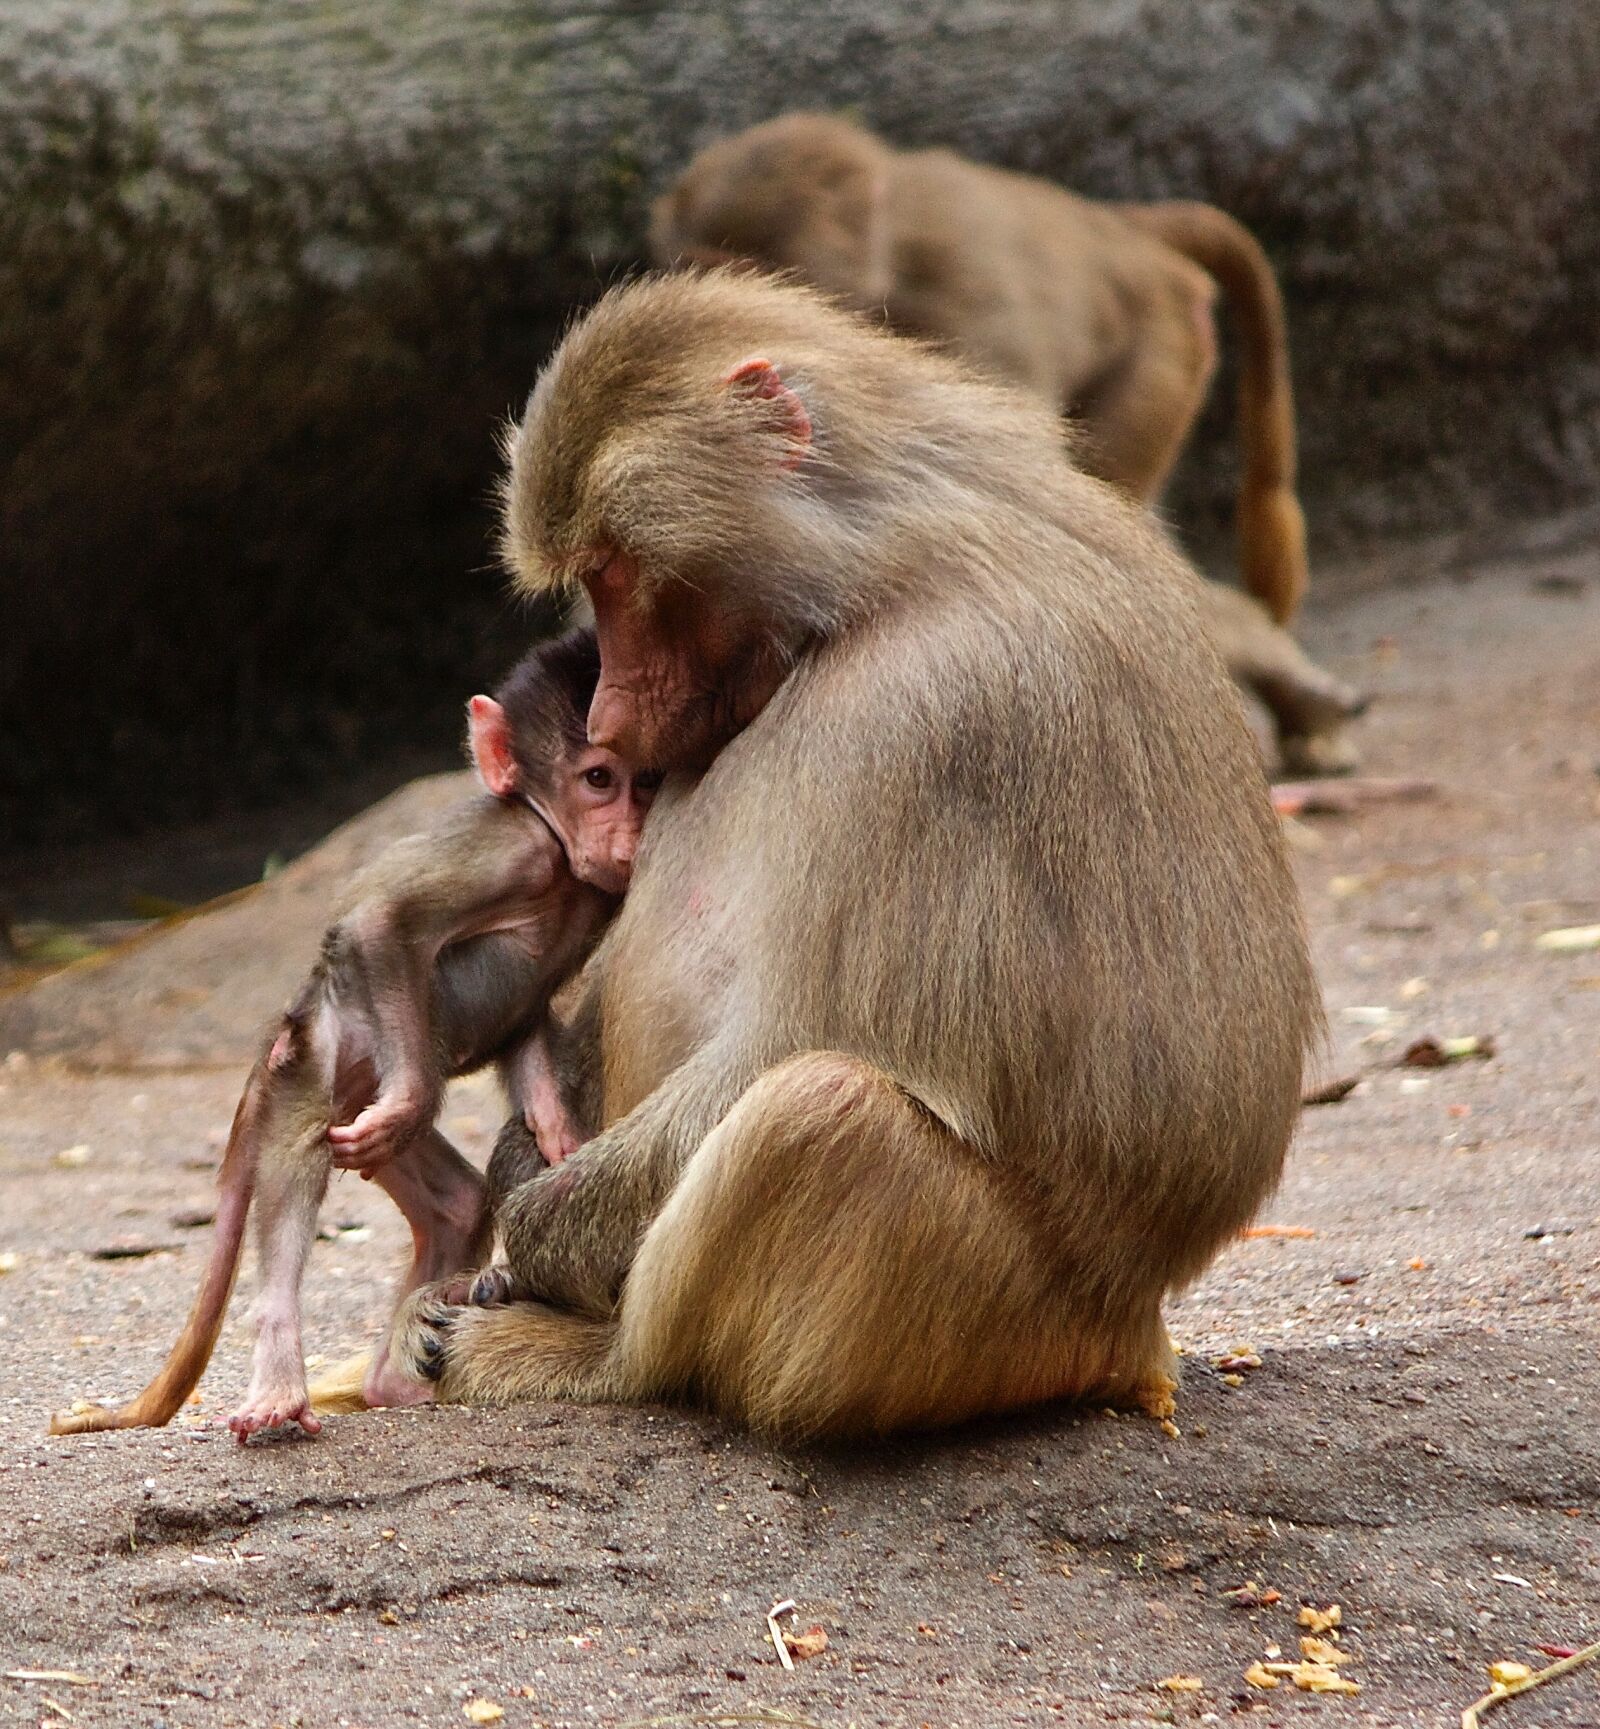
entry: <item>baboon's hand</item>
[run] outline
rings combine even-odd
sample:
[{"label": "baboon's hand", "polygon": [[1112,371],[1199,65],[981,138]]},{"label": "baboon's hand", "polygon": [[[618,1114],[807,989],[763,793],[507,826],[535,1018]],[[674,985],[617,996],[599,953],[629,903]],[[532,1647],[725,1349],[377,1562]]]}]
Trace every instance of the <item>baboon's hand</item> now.
[{"label": "baboon's hand", "polygon": [[436,1112],[437,1101],[424,1092],[398,1091],[381,1095],[347,1124],[330,1126],[328,1133],[332,1164],[339,1169],[355,1170],[367,1177],[387,1163],[430,1124]]}]

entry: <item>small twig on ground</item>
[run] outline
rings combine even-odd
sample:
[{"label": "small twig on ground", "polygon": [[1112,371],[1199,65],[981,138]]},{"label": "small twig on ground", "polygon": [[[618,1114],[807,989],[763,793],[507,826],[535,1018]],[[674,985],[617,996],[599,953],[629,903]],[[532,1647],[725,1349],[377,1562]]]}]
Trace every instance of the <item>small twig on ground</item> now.
[{"label": "small twig on ground", "polygon": [[797,1605],[793,1599],[785,1599],[774,1604],[768,1612],[766,1617],[771,1641],[784,1669],[791,1672],[795,1666],[778,1624],[778,1618],[781,1614],[792,1613]]},{"label": "small twig on ground", "polygon": [[1517,1681],[1494,1684],[1489,1692],[1462,1711],[1461,1729],[1481,1729],[1482,1715],[1507,1699],[1559,1678],[1585,1664],[1600,1655],[1600,1640]]},{"label": "small twig on ground", "polygon": [[1320,780],[1275,783],[1271,788],[1273,807],[1281,815],[1296,816],[1304,814],[1350,814],[1369,804],[1429,799],[1437,793],[1437,783],[1421,779],[1356,778],[1341,780]]}]

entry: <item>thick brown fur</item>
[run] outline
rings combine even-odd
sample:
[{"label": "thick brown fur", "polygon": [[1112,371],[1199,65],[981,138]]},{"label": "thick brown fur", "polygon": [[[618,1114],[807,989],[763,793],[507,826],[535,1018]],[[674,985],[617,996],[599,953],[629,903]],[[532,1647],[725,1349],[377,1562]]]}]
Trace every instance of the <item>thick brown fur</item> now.
[{"label": "thick brown fur", "polygon": [[652,817],[627,902],[579,982],[598,1032],[604,1130],[573,1157],[511,1193],[498,1219],[510,1264],[532,1300],[472,1309],[418,1293],[394,1343],[453,1400],[700,1398],[763,1429],[810,1436],[931,1425],[1065,1395],[1167,1407],[1175,1371],[1160,1304],[1235,1235],[1276,1182],[1299,1105],[1302,1058],[1319,1013],[1296,900],[1257,752],[1196,619],[1197,580],[1135,504],[1072,467],[1045,406],[789,286],[735,271],[640,281],[612,292],[572,331],[544,373],[509,450],[504,549],[525,591],[581,582],[594,601],[603,667],[591,717],[626,755],[704,774],[670,779]]},{"label": "thick brown fur", "polygon": [[826,115],[793,113],[704,149],[653,210],[651,249],[660,265],[710,265],[744,259],[791,273],[1034,391],[1073,420],[1080,464],[1150,504],[1158,498],[1203,406],[1217,358],[1213,303],[1220,284],[1235,314],[1241,349],[1239,412],[1242,457],[1237,516],[1240,565],[1251,606],[1211,587],[1200,598],[1203,619],[1236,682],[1260,698],[1273,716],[1281,759],[1290,773],[1344,772],[1357,764],[1345,724],[1366,707],[1363,697],[1310,662],[1285,630],[1307,586],[1304,521],[1295,491],[1296,436],[1282,300],[1269,262],[1253,237],[1233,217],[1204,204],[1107,205],[1079,198],[1043,181],[981,166],[945,151],[897,152],[857,125]]}]

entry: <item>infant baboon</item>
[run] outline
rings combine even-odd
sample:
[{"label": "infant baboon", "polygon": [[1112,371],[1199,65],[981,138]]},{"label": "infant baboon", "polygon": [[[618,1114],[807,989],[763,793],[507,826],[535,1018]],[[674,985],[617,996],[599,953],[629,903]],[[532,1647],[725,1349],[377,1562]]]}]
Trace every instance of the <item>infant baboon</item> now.
[{"label": "infant baboon", "polygon": [[[480,1264],[491,1234],[482,1180],[433,1126],[446,1080],[497,1060],[514,1104],[553,1163],[577,1146],[549,1060],[543,1025],[551,992],[585,957],[625,888],[654,781],[585,739],[585,719],[600,667],[593,633],[579,631],[537,647],[513,670],[495,698],[475,696],[468,708],[471,752],[486,793],[394,845],[352,880],[305,986],[270,1037],[244,1089],[223,1161],[214,1248],[188,1323],[158,1377],[129,1405],[55,1417],[52,1433],[164,1425],[194,1388],[209,1361],[236,1275],[247,1214],[254,1205],[262,1283],[251,1385],[230,1425],[240,1438],[292,1421],[314,1434],[321,1426],[307,1393],[300,1330],[300,1284],[330,1168],[356,1169],[385,1187],[412,1226],[415,1258],[402,1292]],[[366,1377],[367,1404],[416,1402],[432,1396],[426,1384],[397,1373],[383,1352]]]}]

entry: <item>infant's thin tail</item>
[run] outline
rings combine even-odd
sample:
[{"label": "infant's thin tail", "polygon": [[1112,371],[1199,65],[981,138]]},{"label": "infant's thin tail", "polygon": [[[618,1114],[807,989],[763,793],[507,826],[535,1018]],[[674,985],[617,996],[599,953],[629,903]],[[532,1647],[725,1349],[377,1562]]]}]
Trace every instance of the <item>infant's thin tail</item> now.
[{"label": "infant's thin tail", "polygon": [[53,1413],[49,1433],[62,1435],[167,1425],[196,1387],[211,1357],[239,1269],[247,1216],[255,1187],[260,1120],[272,1081],[265,1060],[254,1069],[238,1106],[219,1175],[219,1199],[209,1259],[186,1324],[160,1371],[137,1397],[116,1409],[95,1405],[83,1410]]}]

